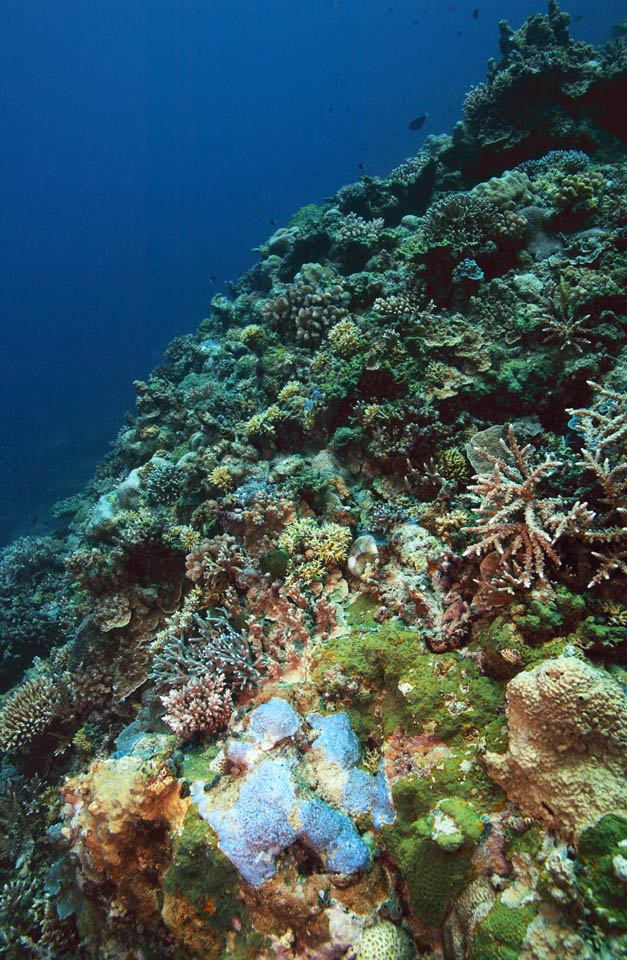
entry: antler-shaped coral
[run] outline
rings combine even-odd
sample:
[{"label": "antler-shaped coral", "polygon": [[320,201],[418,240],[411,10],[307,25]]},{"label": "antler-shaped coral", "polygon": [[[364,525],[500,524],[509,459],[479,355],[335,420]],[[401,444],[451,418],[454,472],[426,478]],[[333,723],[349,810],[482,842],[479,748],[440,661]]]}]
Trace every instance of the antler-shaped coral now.
[{"label": "antler-shaped coral", "polygon": [[545,498],[540,496],[537,489],[539,483],[546,474],[562,466],[562,462],[548,458],[538,466],[532,467],[528,461],[531,446],[520,447],[510,424],[508,431],[508,442],[500,440],[504,455],[500,457],[476,447],[476,452],[494,465],[493,475],[477,475],[475,484],[470,487],[482,500],[476,512],[486,518],[476,526],[468,528],[468,532],[482,534],[482,539],[465,551],[465,556],[498,553],[499,561],[489,583],[500,591],[512,592],[515,586],[529,588],[535,581],[547,586],[545,570],[547,559],[557,566],[561,566],[561,559],[555,547],[556,541],[566,533],[575,533],[588,526],[594,516],[585,503],[576,502],[567,512],[560,498]]},{"label": "antler-shaped coral", "polygon": [[593,556],[601,561],[599,568],[588,585],[593,586],[617,571],[627,576],[627,463],[618,458],[625,454],[625,439],[627,435],[627,396],[588,380],[588,385],[600,395],[595,405],[588,409],[568,409],[568,413],[578,421],[577,430],[583,434],[587,444],[581,451],[583,459],[580,463],[594,474],[604,494],[600,501],[609,508],[598,520],[599,529],[586,531],[586,540],[608,546],[609,552],[602,553],[593,552]]}]

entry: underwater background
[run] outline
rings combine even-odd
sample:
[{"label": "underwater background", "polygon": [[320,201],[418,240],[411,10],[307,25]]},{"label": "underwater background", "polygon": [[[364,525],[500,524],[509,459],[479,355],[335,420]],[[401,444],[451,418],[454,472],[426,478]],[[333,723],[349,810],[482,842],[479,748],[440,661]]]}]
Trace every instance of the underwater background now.
[{"label": "underwater background", "polygon": [[[132,0],[89,5],[72,0],[4,0],[0,33],[1,211],[2,215],[0,397],[2,432],[0,438],[0,543],[48,529],[51,503],[74,493],[88,479],[134,403],[132,381],[146,376],[171,338],[192,330],[210,311],[210,300],[256,261],[252,250],[305,203],[320,201],[359,176],[381,175],[418,150],[425,136],[452,131],[468,88],[484,79],[487,58],[498,55],[497,21],[506,16],[514,28],[540,7],[534,0],[452,2],[428,0],[328,0],[215,3]],[[573,39],[603,43],[626,10],[620,1],[581,2],[571,7]]]},{"label": "underwater background", "polygon": [[5,539],[0,555],[0,958],[19,960],[627,960],[627,19],[624,8],[516,10],[446,4],[354,9],[338,0],[327,6],[210,9],[206,7],[3,8],[4,220],[3,372]]}]

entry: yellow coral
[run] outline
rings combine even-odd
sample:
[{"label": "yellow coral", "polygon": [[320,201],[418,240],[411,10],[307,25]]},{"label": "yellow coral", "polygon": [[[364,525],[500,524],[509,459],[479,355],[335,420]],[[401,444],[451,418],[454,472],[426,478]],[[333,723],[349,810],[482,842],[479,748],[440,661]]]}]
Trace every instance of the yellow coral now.
[{"label": "yellow coral", "polygon": [[597,171],[589,171],[580,173],[565,175],[555,184],[549,187],[548,192],[554,206],[561,209],[577,205],[592,208],[596,207],[603,192],[608,186],[606,179]]},{"label": "yellow coral", "polygon": [[358,327],[351,319],[344,319],[334,325],[328,333],[328,339],[339,355],[345,359],[348,359],[360,351],[363,346],[363,341]]},{"label": "yellow coral", "polygon": [[173,546],[181,548],[187,552],[201,541],[202,538],[200,533],[192,527],[188,525],[174,525],[164,532],[164,541]]},{"label": "yellow coral", "polygon": [[382,407],[378,404],[369,404],[364,407],[363,412],[363,425],[366,427],[370,426],[376,423],[381,413]]},{"label": "yellow coral", "polygon": [[303,385],[299,380],[290,380],[285,385],[280,392],[278,396],[279,403],[294,397],[302,397],[304,388]]},{"label": "yellow coral", "polygon": [[324,522],[320,525],[313,517],[304,517],[289,523],[279,539],[279,547],[289,554],[288,573],[291,578],[307,582],[324,579],[325,570],[331,570],[343,563],[347,556],[352,537],[350,529],[332,522]]},{"label": "yellow coral", "polygon": [[227,493],[233,490],[235,486],[235,482],[228,469],[226,466],[216,466],[208,478],[211,484],[226,493]]},{"label": "yellow coral", "polygon": [[276,430],[275,426],[276,422],[281,416],[281,411],[277,405],[273,404],[264,411],[254,415],[250,419],[245,425],[244,429],[247,439],[252,440],[266,440],[271,439],[275,436]]},{"label": "yellow coral", "polygon": [[252,351],[259,351],[264,345],[266,338],[266,334],[264,328],[258,324],[250,324],[242,329],[240,335],[240,341]]},{"label": "yellow coral", "polygon": [[74,736],[72,742],[78,751],[85,756],[89,756],[93,754],[94,750],[93,744],[85,728],[81,727]]}]

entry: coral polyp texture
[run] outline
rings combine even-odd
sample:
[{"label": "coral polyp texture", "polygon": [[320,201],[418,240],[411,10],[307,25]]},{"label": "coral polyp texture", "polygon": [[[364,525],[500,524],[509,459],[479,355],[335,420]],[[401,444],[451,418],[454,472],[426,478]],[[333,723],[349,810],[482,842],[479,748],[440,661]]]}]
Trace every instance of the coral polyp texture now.
[{"label": "coral polyp texture", "polygon": [[54,531],[12,543],[0,557],[0,644],[5,667],[0,708],[0,952],[9,960],[129,960],[410,960],[602,960],[627,956],[627,314],[626,31],[600,49],[571,40],[568,15],[550,0],[547,15],[535,14],[518,30],[500,23],[500,60],[490,62],[486,83],[470,90],[453,134],[434,137],[386,178],[366,177],[299,211],[259,247],[256,265],[215,299],[197,331],[173,340],[150,378],[134,383],[138,402],[87,489],[57,507]]}]

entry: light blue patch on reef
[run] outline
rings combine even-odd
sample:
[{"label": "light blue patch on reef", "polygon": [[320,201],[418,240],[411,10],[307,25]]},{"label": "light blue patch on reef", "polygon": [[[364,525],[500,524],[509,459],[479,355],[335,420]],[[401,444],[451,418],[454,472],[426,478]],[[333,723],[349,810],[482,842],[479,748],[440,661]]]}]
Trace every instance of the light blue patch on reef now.
[{"label": "light blue patch on reef", "polygon": [[459,263],[453,271],[452,278],[454,282],[461,282],[465,280],[480,281],[484,279],[484,273],[482,269],[474,259],[466,258]]},{"label": "light blue patch on reef", "polygon": [[375,784],[372,809],[371,813],[374,827],[378,830],[385,824],[392,824],[396,816],[392,795],[388,783],[382,760],[378,769]]},{"label": "light blue patch on reef", "polygon": [[298,837],[311,849],[320,855],[329,871],[341,873],[351,873],[370,867],[370,852],[365,843],[356,831],[349,817],[335,810],[317,798],[306,800],[299,805],[298,814],[302,825]]},{"label": "light blue patch on reef", "polygon": [[275,858],[284,849],[299,839],[321,856],[327,868],[335,872],[349,873],[370,866],[370,853],[348,816],[335,810],[317,798],[301,800],[297,796],[289,762],[284,759],[264,761],[248,775],[233,806],[228,810],[211,809],[203,781],[196,781],[191,788],[192,800],[197,803],[200,815],[210,824],[217,834],[220,848],[248,882],[257,886],[276,874]]},{"label": "light blue patch on reef", "polygon": [[341,806],[352,815],[365,814],[371,809],[373,803],[375,786],[375,778],[359,768],[353,768],[349,773],[347,782],[344,787],[341,799]]},{"label": "light blue patch on reef", "polygon": [[255,740],[263,744],[266,750],[278,743],[296,734],[300,726],[300,721],[297,715],[287,702],[278,698],[272,698],[266,703],[261,705],[251,712],[249,722],[248,733]]},{"label": "light blue patch on reef", "polygon": [[324,758],[327,762],[335,763],[342,769],[348,769],[359,762],[361,753],[358,739],[351,725],[349,717],[346,713],[337,713],[326,716],[315,713],[309,713],[306,718],[308,723],[319,734],[312,744],[312,749],[322,749],[324,753]]},{"label": "light blue patch on reef", "polygon": [[295,789],[291,778],[288,764],[282,760],[265,760],[253,771],[243,785],[238,798],[234,805],[228,810],[207,809],[208,798],[204,791],[204,784],[198,780],[192,785],[191,796],[198,805],[200,815],[212,826],[219,838],[219,847],[247,881],[256,886],[276,874],[274,858],[298,838],[298,832],[289,824],[289,816],[295,802]]},{"label": "light blue patch on reef", "polygon": [[144,736],[146,732],[145,728],[140,721],[136,720],[125,726],[115,740],[116,750],[113,755],[114,759],[118,759],[128,755],[132,752],[135,746]]}]

